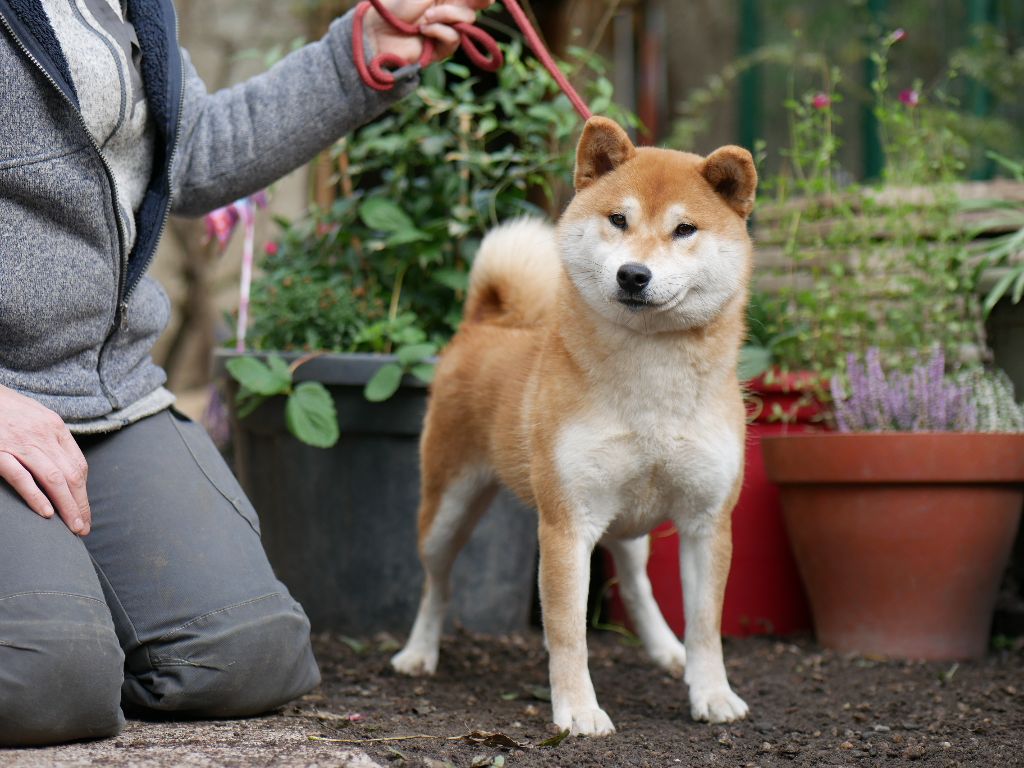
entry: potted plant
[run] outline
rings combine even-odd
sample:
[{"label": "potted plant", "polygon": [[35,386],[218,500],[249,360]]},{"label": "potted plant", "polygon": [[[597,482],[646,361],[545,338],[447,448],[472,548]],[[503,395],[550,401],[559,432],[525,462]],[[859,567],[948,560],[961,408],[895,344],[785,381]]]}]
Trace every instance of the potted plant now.
[{"label": "potted plant", "polygon": [[878,349],[871,349],[863,366],[851,355],[845,377],[835,377],[832,387],[838,431],[768,438],[763,443],[769,474],[781,487],[785,518],[801,574],[809,592],[818,640],[836,650],[907,658],[960,659],[982,656],[987,648],[995,599],[1019,523],[1024,492],[1024,411],[1014,402],[1012,387],[1004,375],[975,368],[955,374],[946,373],[944,355],[937,348],[930,360],[916,364],[908,373],[883,370]]},{"label": "potted plant", "polygon": [[[969,154],[960,128],[965,121],[952,102],[923,94],[919,83],[892,95],[886,67],[888,53],[906,34],[888,34],[873,57],[878,74],[871,86],[889,164],[881,187],[839,183],[844,175],[836,159],[839,143],[834,105],[841,100],[838,70],[828,68],[822,87],[788,102],[792,117],[788,172],[775,180],[776,199],[758,210],[760,288],[778,299],[767,325],[788,329],[771,351],[784,370],[813,372],[818,380],[840,385],[847,379],[862,383],[848,361],[871,350],[872,396],[877,396],[882,363],[894,369],[893,381],[903,382],[906,369],[915,365],[915,350],[927,349],[936,341],[952,370],[978,370],[989,358],[978,291],[978,262],[968,248],[976,215],[963,209],[963,198],[985,198],[989,188],[960,181]],[[980,612],[969,638],[953,639],[931,631],[931,647],[906,626],[884,639],[871,617],[881,619],[881,608],[860,611],[862,593],[841,592],[822,573],[862,578],[882,573],[870,547],[855,548],[851,542],[886,536],[908,540],[924,536],[921,520],[890,526],[898,515],[869,520],[864,499],[893,488],[910,495],[911,475],[886,475],[881,467],[867,468],[843,452],[858,444],[895,472],[892,455],[875,441],[883,439],[820,431],[808,435],[787,428],[760,441],[769,476],[781,483],[786,526],[810,598],[819,639],[832,647],[897,655],[966,656],[983,651],[1001,565],[994,550],[987,564],[997,573],[977,588],[985,595],[972,604]],[[820,386],[816,417],[849,430],[850,420],[842,421],[844,390],[830,390]],[[864,511],[854,532],[838,539],[814,528],[842,518],[836,498]],[[1018,435],[964,437],[958,444],[985,445],[994,450],[1017,444]],[[1004,501],[1015,495],[1013,470],[1002,476],[979,470],[976,481],[1001,480]],[[975,373],[974,389],[997,392],[1008,408],[1014,403],[1005,388],[992,389],[990,374]],[[947,435],[928,439],[913,434],[908,450],[927,456],[925,446],[950,443]],[[933,389],[943,391],[943,366],[933,360],[931,368],[921,368],[914,376],[930,375]],[[935,607],[921,592],[915,607],[926,611]],[[854,483],[859,468],[878,483]],[[915,479],[915,498],[932,498]],[[966,590],[969,580],[961,570],[954,575]],[[1012,527],[1015,512],[1008,512],[1001,523]],[[917,584],[917,576],[904,572],[906,583]],[[917,613],[918,624],[936,630]],[[905,594],[890,586],[888,594]],[[830,400],[838,398],[833,416]]]},{"label": "potted plant", "polygon": [[[415,613],[422,573],[416,555],[416,511],[419,493],[418,443],[434,355],[458,326],[470,261],[485,230],[516,215],[545,213],[533,201],[554,203],[558,188],[571,173],[571,141],[578,129],[577,116],[541,65],[514,43],[504,48],[505,64],[489,86],[454,61],[427,69],[419,90],[381,119],[338,143],[332,154],[341,196],[329,207],[313,207],[297,221],[280,220],[281,234],[268,248],[253,286],[246,351],[220,350],[216,362],[229,394],[236,472],[260,510],[265,545],[275,570],[305,607],[315,628],[366,632],[407,629]],[[470,628],[496,633],[526,628],[532,603],[533,578],[527,564],[535,557],[536,518],[504,494],[492,507],[454,568],[457,619]],[[611,85],[595,71],[590,94],[595,111],[609,110]],[[582,60],[575,66],[598,67],[596,60]]]}]

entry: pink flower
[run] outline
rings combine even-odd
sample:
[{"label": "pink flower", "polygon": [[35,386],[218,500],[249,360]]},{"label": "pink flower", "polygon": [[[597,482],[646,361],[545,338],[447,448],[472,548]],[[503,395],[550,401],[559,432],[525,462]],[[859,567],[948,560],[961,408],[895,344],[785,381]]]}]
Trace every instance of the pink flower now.
[{"label": "pink flower", "polygon": [[266,254],[270,256],[275,256],[279,250],[279,246],[276,242],[268,241],[265,245],[264,249]]},{"label": "pink flower", "polygon": [[828,108],[832,103],[829,95],[823,92],[819,92],[814,97],[812,101],[812,105],[815,109],[820,110]]},{"label": "pink flower", "polygon": [[232,235],[240,217],[239,212],[235,204],[230,205],[219,208],[206,215],[205,220],[208,239],[216,238],[221,248],[225,248]]},{"label": "pink flower", "polygon": [[207,233],[207,241],[216,238],[222,250],[226,247],[240,221],[244,218],[248,221],[252,218],[256,207],[261,208],[267,206],[267,197],[265,191],[260,191],[251,196],[236,201],[213,211],[205,216],[205,221]]},{"label": "pink flower", "polygon": [[912,108],[918,106],[919,102],[919,93],[913,89],[906,89],[900,92],[899,97],[900,102],[907,106]]},{"label": "pink flower", "polygon": [[892,44],[898,43],[906,39],[908,35],[906,31],[902,28],[898,28],[889,34],[889,42]]}]

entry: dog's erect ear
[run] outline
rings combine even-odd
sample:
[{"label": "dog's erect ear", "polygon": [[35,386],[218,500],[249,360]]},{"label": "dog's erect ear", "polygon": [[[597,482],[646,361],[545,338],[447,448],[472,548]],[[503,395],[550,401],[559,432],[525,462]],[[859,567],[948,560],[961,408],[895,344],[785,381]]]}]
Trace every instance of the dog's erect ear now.
[{"label": "dog's erect ear", "polygon": [[757,174],[751,153],[742,147],[727,145],[716,150],[705,159],[701,171],[716,193],[724,199],[726,203],[742,217],[747,218],[753,210],[757,180]]},{"label": "dog's erect ear", "polygon": [[602,176],[618,167],[633,157],[636,150],[628,135],[615,121],[603,117],[591,117],[586,123],[577,148],[574,184],[577,192],[589,186]]}]

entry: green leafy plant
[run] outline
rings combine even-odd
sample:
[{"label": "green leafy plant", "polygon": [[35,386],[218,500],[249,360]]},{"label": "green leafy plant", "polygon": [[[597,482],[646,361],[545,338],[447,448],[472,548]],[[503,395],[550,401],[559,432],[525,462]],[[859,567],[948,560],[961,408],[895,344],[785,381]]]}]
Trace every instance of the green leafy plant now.
[{"label": "green leafy plant", "polygon": [[285,414],[287,429],[299,440],[314,447],[327,448],[332,446],[339,440],[339,430],[336,411],[332,397],[322,383],[311,381],[294,383],[294,375],[297,368],[309,358],[301,358],[290,365],[277,355],[268,355],[265,362],[253,357],[241,357],[230,359],[226,364],[227,371],[240,384],[236,402],[240,419],[248,416],[265,400],[277,396],[286,397]]},{"label": "green leafy plant", "polygon": [[[775,198],[760,208],[759,239],[762,258],[768,255],[780,306],[766,322],[769,334],[780,338],[772,350],[775,362],[787,369],[809,369],[829,378],[843,367],[847,354],[863,355],[869,347],[876,347],[886,367],[906,368],[912,364],[908,351],[928,349],[936,339],[954,364],[975,362],[985,355],[981,308],[976,296],[976,271],[971,269],[966,246],[970,236],[959,217],[955,181],[964,164],[952,161],[936,164],[930,159],[935,147],[948,147],[945,123],[919,117],[925,98],[922,94],[893,96],[887,78],[887,58],[897,39],[891,34],[881,41],[874,57],[879,76],[872,86],[886,157],[899,158],[887,165],[886,185],[878,187],[840,182],[844,175],[837,159],[840,121],[833,108],[841,100],[839,71],[824,72],[820,89],[789,99],[790,145],[784,152],[788,171],[764,185]],[[906,181],[929,182],[915,187],[903,186]]]},{"label": "green leafy plant", "polygon": [[[971,232],[975,236],[992,231],[1003,233],[980,241],[980,247],[975,250],[975,264],[979,271],[988,268],[999,270],[997,279],[985,296],[983,307],[986,316],[1007,294],[1013,303],[1018,303],[1024,296],[1024,199],[988,199],[977,201],[966,201],[963,206],[965,210],[984,210],[992,214]],[[991,151],[988,156],[1009,172],[1017,182],[1024,183],[1024,162],[1017,162]]]}]

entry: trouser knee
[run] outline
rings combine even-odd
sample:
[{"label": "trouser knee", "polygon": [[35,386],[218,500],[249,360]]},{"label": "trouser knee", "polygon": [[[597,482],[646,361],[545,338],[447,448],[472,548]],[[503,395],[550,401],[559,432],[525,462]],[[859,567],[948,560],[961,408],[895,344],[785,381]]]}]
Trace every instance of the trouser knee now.
[{"label": "trouser knee", "polygon": [[129,654],[124,687],[125,700],[144,708],[211,717],[236,717],[262,713],[306,693],[319,683],[319,673],[310,645],[308,620],[296,602],[286,595],[274,594],[200,617]]},{"label": "trouser knee", "polygon": [[6,598],[17,603],[17,614],[6,610],[0,620],[0,746],[36,746],[117,735],[123,723],[120,701],[124,656],[104,605],[90,598],[41,593]]}]

